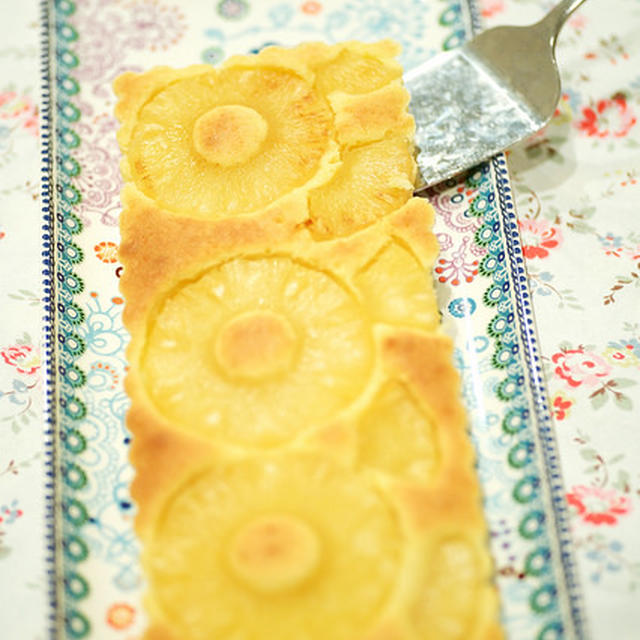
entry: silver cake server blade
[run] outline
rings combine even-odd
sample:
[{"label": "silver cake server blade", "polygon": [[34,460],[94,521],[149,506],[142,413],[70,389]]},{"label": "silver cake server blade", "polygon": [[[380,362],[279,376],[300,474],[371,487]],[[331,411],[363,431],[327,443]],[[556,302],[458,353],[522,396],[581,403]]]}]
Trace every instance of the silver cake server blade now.
[{"label": "silver cake server blade", "polygon": [[404,81],[411,95],[410,108],[416,122],[416,143],[419,149],[417,160],[423,183],[418,186],[416,193],[474,166],[538,131],[551,119],[560,99],[561,86],[555,55],[557,37],[566,20],[586,0],[563,0],[538,23],[523,27],[499,27],[485,31],[457,50],[438,55],[405,74]]}]

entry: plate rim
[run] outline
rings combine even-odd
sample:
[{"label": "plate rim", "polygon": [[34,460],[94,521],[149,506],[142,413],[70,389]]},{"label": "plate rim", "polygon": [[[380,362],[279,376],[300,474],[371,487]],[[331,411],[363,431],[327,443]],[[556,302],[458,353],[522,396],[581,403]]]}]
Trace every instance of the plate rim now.
[{"label": "plate rim", "polygon": [[[77,190],[56,162],[56,155],[74,148],[75,138],[73,108],[68,116],[61,112],[55,97],[54,78],[70,106],[79,88],[73,76],[73,63],[65,65],[58,55],[56,31],[72,52],[74,39],[73,28],[64,21],[76,10],[73,1],[41,0],[41,128],[43,226],[42,230],[44,302],[43,339],[45,359],[44,394],[45,504],[46,548],[49,606],[48,620],[50,637],[56,638],[65,626],[72,637],[82,638],[89,634],[90,624],[73,604],[83,598],[63,593],[70,580],[86,581],[63,556],[63,549],[87,521],[78,500],[80,515],[75,517],[67,500],[72,491],[65,478],[66,452],[74,426],[86,415],[86,408],[75,391],[78,386],[71,376],[71,371],[81,379],[83,374],[74,364],[83,351],[82,339],[73,329],[82,322],[83,312],[75,303],[71,279],[80,280],[72,268],[79,254],[72,238],[82,230],[82,224],[73,212]],[[570,513],[566,504],[556,435],[548,400],[547,387],[540,361],[537,332],[505,155],[501,154],[490,161],[494,188],[498,197],[498,207],[518,323],[518,337],[521,342],[524,368],[533,409],[531,420],[540,448],[555,536],[550,536],[557,546],[561,566],[562,584],[566,589],[568,620],[575,635],[586,638],[586,619],[568,522]],[[451,22],[451,43],[455,44],[460,37],[466,37],[481,30],[481,13],[477,0],[447,0],[446,11],[457,11],[459,20]],[[73,634],[69,632],[75,624],[79,625]]]}]

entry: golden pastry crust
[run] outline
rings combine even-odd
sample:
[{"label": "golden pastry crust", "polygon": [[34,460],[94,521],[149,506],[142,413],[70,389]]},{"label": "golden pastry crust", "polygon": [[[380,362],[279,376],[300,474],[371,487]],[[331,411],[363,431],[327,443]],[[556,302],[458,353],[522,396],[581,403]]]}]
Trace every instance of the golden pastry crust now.
[{"label": "golden pastry crust", "polygon": [[[148,580],[146,640],[277,637],[281,640],[487,640],[501,637],[477,478],[449,339],[441,334],[431,271],[438,247],[431,230],[434,212],[426,201],[411,196],[415,174],[412,141],[413,129],[394,42],[307,44],[292,50],[269,47],[256,56],[234,56],[218,69],[198,65],[181,71],[164,68],[116,80],[123,174],[120,258],[123,264],[124,322],[131,335],[126,390],[132,402],[126,422],[133,435],[130,457],[136,472],[131,494],[138,506],[135,529],[144,547],[142,560]],[[266,171],[267,192],[240,188]],[[274,126],[279,103],[287,113],[286,127]],[[294,147],[293,165],[273,159]]]}]

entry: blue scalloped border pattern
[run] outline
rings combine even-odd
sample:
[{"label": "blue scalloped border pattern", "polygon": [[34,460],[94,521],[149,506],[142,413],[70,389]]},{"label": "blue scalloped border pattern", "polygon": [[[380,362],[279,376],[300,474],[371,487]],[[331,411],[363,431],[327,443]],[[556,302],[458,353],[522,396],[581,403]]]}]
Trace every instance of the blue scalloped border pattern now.
[{"label": "blue scalloped border pattern", "polygon": [[[502,235],[501,219],[504,211],[509,210],[514,217],[513,203],[507,202],[510,189],[506,175],[501,181],[493,163],[484,163],[466,178],[466,186],[477,191],[470,204],[468,215],[481,219],[482,225],[475,233],[475,243],[487,251],[479,266],[479,273],[490,281],[482,299],[483,306],[495,311],[487,327],[487,334],[493,341],[492,367],[502,378],[494,387],[494,393],[502,407],[500,427],[507,452],[505,462],[517,478],[512,491],[510,508],[517,523],[518,547],[523,555],[521,573],[525,579],[518,587],[520,600],[525,592],[527,605],[531,616],[525,628],[532,640],[555,640],[565,636],[562,610],[558,592],[564,582],[564,576],[558,574],[554,542],[546,525],[547,503],[544,496],[545,488],[538,474],[543,473],[535,424],[531,420],[528,389],[514,300],[512,277],[507,260],[506,238]],[[514,584],[504,584],[505,589],[513,588]],[[506,623],[513,622],[507,613]]]},{"label": "blue scalloped border pattern", "polygon": [[86,376],[76,363],[87,347],[76,329],[84,320],[84,313],[73,297],[84,290],[84,283],[74,270],[83,260],[83,251],[73,240],[82,230],[82,223],[73,211],[83,197],[71,181],[82,172],[80,165],[74,157],[74,151],[82,142],[75,128],[82,115],[74,99],[81,88],[72,73],[78,65],[78,58],[73,47],[79,36],[68,20],[75,12],[75,4],[70,0],[44,0],[42,6],[48,27],[47,60],[49,91],[55,86],[55,103],[49,106],[55,130],[46,149],[49,198],[45,221],[51,227],[45,242],[45,294],[47,298],[47,312],[51,317],[47,325],[47,360],[51,377],[47,417],[52,440],[47,472],[51,482],[57,485],[48,518],[52,531],[49,553],[51,577],[51,638],[57,638],[60,631],[58,623],[62,620],[66,636],[74,639],[87,637],[91,625],[76,605],[89,594],[89,583],[76,567],[89,556],[88,546],[81,536],[81,529],[88,520],[87,508],[72,492],[87,482],[86,475],[73,459],[87,447],[78,425],[86,414],[86,408],[76,392],[85,384]]},{"label": "blue scalloped border pattern", "polygon": [[[588,637],[585,610],[576,562],[573,554],[569,523],[570,516],[567,508],[557,442],[549,405],[546,384],[542,369],[535,322],[515,207],[512,197],[505,154],[500,154],[492,160],[507,255],[510,265],[516,312],[521,330],[521,337],[530,388],[532,392],[535,417],[534,427],[537,431],[539,438],[554,519],[553,523],[559,547],[560,560],[566,587],[573,634],[580,638]],[[482,30],[482,20],[477,0],[467,0],[472,35]],[[539,637],[545,639],[542,632]]]},{"label": "blue scalloped border pattern", "polygon": [[49,607],[47,618],[47,631],[50,637],[55,637],[57,624],[58,593],[57,572],[57,512],[56,474],[57,460],[56,413],[55,322],[54,278],[55,222],[53,211],[53,162],[51,130],[53,112],[51,100],[51,34],[50,8],[47,0],[42,0],[40,4],[41,87],[40,110],[41,194],[42,218],[42,265],[43,325],[42,339],[45,356],[45,366],[43,379],[44,391],[44,457],[45,479],[44,493],[45,505],[45,553],[47,588]]},{"label": "blue scalloped border pattern", "polygon": [[516,310],[522,332],[521,337],[529,381],[532,390],[536,426],[540,440],[547,483],[554,515],[554,524],[567,592],[574,633],[580,638],[587,637],[586,620],[577,569],[572,547],[569,523],[569,514],[565,497],[566,492],[563,484],[557,443],[542,369],[530,292],[515,208],[511,195],[506,158],[501,154],[492,159],[507,254],[510,263]]},{"label": "blue scalloped border pattern", "polygon": [[[562,587],[566,586],[571,629],[564,628],[556,586],[550,583],[542,584],[529,596],[531,610],[537,615],[555,609],[559,615],[556,619],[544,623],[536,637],[540,640],[569,636],[586,637],[586,623],[582,598],[569,528],[569,514],[566,504],[557,446],[538,349],[535,324],[515,207],[512,199],[506,159],[503,153],[491,160],[494,179],[489,181],[498,198],[497,207],[481,189],[478,202],[471,209],[484,220],[475,240],[489,251],[480,268],[481,274],[492,278],[493,282],[484,294],[483,302],[498,309],[498,313],[490,323],[488,332],[494,339],[495,347],[493,363],[496,368],[505,370],[507,375],[496,390],[499,400],[511,402],[511,409],[504,415],[503,431],[514,438],[515,443],[509,453],[509,465],[522,450],[540,449],[549,501],[553,511],[553,527],[557,538],[559,559],[562,571]],[[472,35],[482,30],[481,15],[476,0],[462,0],[454,14],[461,22],[454,32]],[[526,401],[524,371],[517,357],[522,346],[529,388],[532,392],[534,415],[530,416]],[[515,320],[516,315],[518,320],[521,344],[506,339],[504,328]],[[537,513],[533,510],[521,520],[519,531],[524,538],[529,520]],[[504,248],[489,241],[501,227],[504,234]],[[535,485],[540,480],[526,474],[520,482]],[[509,260],[510,270],[499,267]],[[535,558],[539,550],[531,553],[527,558]],[[468,11],[466,29],[464,11],[465,7]],[[540,513],[545,514],[543,501]]]}]

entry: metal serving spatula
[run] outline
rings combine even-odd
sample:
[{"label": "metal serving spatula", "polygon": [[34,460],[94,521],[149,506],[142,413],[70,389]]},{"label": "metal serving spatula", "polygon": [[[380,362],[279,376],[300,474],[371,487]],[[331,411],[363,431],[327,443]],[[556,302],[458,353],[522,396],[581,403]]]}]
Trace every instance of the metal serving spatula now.
[{"label": "metal serving spatula", "polygon": [[586,0],[563,0],[538,23],[524,27],[499,27],[485,31],[457,50],[438,55],[407,73],[403,79],[411,95],[410,109],[416,121],[416,142],[420,150],[417,161],[424,183],[418,187],[418,192],[475,165],[540,130],[552,117],[560,97],[560,81],[555,55],[557,37],[566,20]]}]

